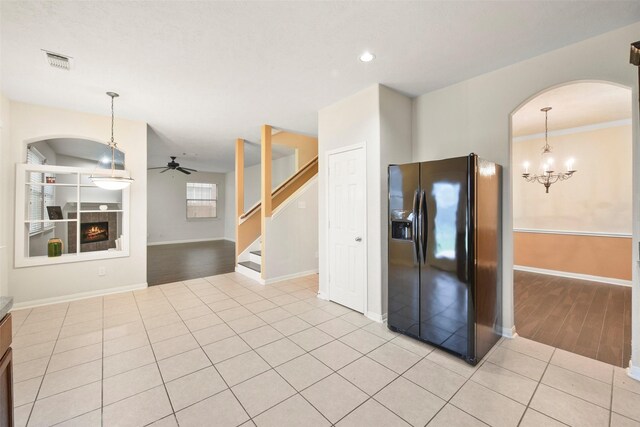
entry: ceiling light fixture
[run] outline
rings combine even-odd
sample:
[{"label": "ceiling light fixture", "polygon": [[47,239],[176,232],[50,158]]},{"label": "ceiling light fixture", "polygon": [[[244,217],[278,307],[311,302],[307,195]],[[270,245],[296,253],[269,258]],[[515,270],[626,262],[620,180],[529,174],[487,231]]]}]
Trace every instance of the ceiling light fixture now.
[{"label": "ceiling light fixture", "polygon": [[[120,190],[126,188],[133,182],[132,178],[119,175],[116,175],[115,160],[115,152],[117,148],[117,144],[114,140],[114,98],[119,96],[119,94],[112,92],[105,93],[111,98],[111,138],[107,145],[111,152],[111,175],[98,175],[92,174],[90,177],[91,181],[98,187],[108,190]],[[97,169],[102,161],[98,161]],[[124,159],[123,161],[123,170],[124,168]]]},{"label": "ceiling light fixture", "polygon": [[361,62],[363,62],[367,63],[372,61],[375,59],[375,55],[372,53],[368,51],[365,51],[365,52],[361,54],[359,58]]},{"label": "ceiling light fixture", "polygon": [[566,163],[567,168],[567,172],[559,172],[555,173],[553,169],[553,159],[551,156],[552,148],[548,142],[548,113],[553,107],[545,107],[540,110],[545,113],[545,145],[543,146],[541,158],[541,174],[529,174],[529,163],[528,161],[524,163],[525,172],[521,176],[528,182],[536,182],[544,185],[547,193],[549,193],[549,189],[551,185],[559,181],[563,181],[571,178],[576,171],[574,168],[574,159],[570,158]]}]

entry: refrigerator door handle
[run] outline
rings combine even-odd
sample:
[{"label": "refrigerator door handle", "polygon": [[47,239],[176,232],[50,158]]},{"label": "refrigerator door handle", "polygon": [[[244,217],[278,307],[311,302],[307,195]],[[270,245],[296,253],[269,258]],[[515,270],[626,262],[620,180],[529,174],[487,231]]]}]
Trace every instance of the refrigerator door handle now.
[{"label": "refrigerator door handle", "polygon": [[426,248],[424,240],[424,211],[423,207],[425,202],[425,192],[423,189],[420,193],[419,205],[418,210],[418,234],[419,258],[420,262],[426,262]]},{"label": "refrigerator door handle", "polygon": [[420,246],[419,235],[418,237],[419,232],[419,228],[418,198],[419,190],[416,190],[414,193],[413,203],[412,232],[413,241],[415,249],[417,262],[420,264],[420,260],[421,258],[419,244]]},{"label": "refrigerator door handle", "polygon": [[421,241],[423,257],[423,261],[426,265],[427,259],[427,249],[428,237],[427,208],[427,204],[425,192],[423,190],[422,195],[421,210],[423,218],[421,228]]}]

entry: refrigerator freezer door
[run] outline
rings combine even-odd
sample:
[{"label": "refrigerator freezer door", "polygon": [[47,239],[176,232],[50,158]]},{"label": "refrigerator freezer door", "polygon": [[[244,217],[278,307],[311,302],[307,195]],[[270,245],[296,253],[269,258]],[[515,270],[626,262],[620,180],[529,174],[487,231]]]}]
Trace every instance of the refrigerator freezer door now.
[{"label": "refrigerator freezer door", "polygon": [[417,221],[417,206],[419,193],[420,171],[420,165],[416,163],[405,165],[389,165],[389,218],[388,261],[388,326],[409,335],[419,336],[419,263],[420,253],[418,244]]},{"label": "refrigerator freezer door", "polygon": [[469,192],[468,157],[421,163],[421,188],[425,195],[424,214],[425,221],[422,234],[425,255],[424,262],[421,266],[420,301],[420,338],[462,355],[468,360],[473,359],[473,330],[470,326],[469,309],[472,304],[471,295],[469,241],[469,217],[468,200]]}]

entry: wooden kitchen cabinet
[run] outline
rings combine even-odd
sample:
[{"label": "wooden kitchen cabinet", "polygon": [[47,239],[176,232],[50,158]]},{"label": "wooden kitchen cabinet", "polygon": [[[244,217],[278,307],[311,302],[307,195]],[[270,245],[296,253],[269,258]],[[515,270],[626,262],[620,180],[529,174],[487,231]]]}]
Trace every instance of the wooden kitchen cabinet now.
[{"label": "wooden kitchen cabinet", "polygon": [[0,354],[2,355],[0,359],[0,427],[12,427],[14,423],[13,410],[13,371],[11,341],[12,343],[12,322],[11,313],[7,313],[0,322]]}]

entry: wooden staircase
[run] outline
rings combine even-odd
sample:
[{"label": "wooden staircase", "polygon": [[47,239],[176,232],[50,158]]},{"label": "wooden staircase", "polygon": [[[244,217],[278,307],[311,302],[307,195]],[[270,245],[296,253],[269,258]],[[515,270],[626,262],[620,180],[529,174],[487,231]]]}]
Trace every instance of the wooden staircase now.
[{"label": "wooden staircase", "polygon": [[[266,279],[264,257],[265,253],[264,232],[266,219],[271,217],[276,210],[284,204],[318,174],[317,138],[310,137],[289,132],[279,132],[274,136],[272,126],[264,125],[262,129],[261,152],[261,200],[244,213],[244,140],[239,138],[236,142],[236,207],[237,211],[236,234],[236,257],[237,271],[253,278],[260,277],[264,283]],[[303,159],[307,161],[296,172],[276,188],[271,191],[271,167],[272,161],[271,150],[273,139],[280,141],[285,145],[296,148],[296,162],[298,166]],[[256,250],[257,241],[260,240],[260,250]]]}]

